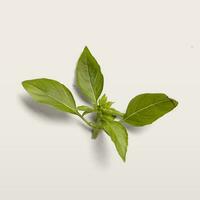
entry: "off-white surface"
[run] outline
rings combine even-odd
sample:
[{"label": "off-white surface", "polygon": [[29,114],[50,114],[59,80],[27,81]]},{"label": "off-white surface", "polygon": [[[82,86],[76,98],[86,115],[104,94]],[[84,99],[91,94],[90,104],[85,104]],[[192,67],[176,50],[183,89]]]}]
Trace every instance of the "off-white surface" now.
[{"label": "off-white surface", "polygon": [[[0,200],[7,200],[100,200],[104,199],[127,200],[173,200],[200,199],[200,97],[200,5],[199,0],[142,0],[138,1],[116,0],[82,0],[76,1],[62,0],[0,0],[0,87],[1,91],[0,110]],[[105,80],[105,92],[111,100],[116,101],[116,107],[124,111],[129,100],[135,95],[145,92],[164,92],[179,101],[178,108],[152,125],[141,129],[129,129],[129,144],[126,164],[122,162],[109,138],[105,135],[101,135],[96,141],[90,139],[90,133],[78,119],[39,105],[33,102],[21,87],[21,81],[32,78],[45,77],[56,79],[64,83],[73,91],[74,71],[76,62],[85,44],[89,47],[101,65]],[[75,95],[76,100],[80,104],[84,103]]]}]

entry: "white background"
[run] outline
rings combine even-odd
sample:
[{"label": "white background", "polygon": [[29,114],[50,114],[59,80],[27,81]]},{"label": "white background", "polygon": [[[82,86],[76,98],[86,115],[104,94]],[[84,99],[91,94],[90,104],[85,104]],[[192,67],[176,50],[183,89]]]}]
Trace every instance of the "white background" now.
[{"label": "white background", "polygon": [[[200,132],[199,119],[200,103],[200,5],[199,0],[129,0],[90,0],[62,0],[0,0],[0,87],[1,91],[0,110],[0,200],[54,200],[75,199],[98,200],[102,199],[129,200],[135,199],[139,200],[200,199]],[[97,140],[91,140],[91,134],[78,118],[54,110],[34,103],[21,86],[21,80],[44,77],[60,80],[72,90],[79,105],[83,103],[78,97],[74,89],[74,72],[77,59],[86,44],[100,63],[105,80],[104,91],[120,111],[125,111],[127,104],[132,97],[142,92],[163,92],[179,101],[179,107],[152,125],[144,128],[129,128],[129,144],[126,163],[122,162],[109,138],[105,135],[101,135]]]}]

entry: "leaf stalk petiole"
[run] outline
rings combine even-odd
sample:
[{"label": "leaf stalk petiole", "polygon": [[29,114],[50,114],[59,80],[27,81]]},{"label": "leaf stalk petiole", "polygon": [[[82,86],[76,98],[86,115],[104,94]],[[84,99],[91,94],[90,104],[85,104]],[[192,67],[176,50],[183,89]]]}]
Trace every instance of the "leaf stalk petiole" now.
[{"label": "leaf stalk petiole", "polygon": [[87,119],[86,121],[86,117],[85,119],[80,113],[76,114],[89,126],[92,128],[97,128],[97,126],[95,126],[91,121],[90,123]]}]

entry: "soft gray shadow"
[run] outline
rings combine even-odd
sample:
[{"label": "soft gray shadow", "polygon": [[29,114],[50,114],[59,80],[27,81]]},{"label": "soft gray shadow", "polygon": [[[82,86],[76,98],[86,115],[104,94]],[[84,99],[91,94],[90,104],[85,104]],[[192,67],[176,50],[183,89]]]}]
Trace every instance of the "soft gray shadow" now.
[{"label": "soft gray shadow", "polygon": [[98,137],[96,139],[92,139],[92,129],[88,126],[82,121],[78,119],[76,122],[78,126],[82,128],[84,131],[83,132],[87,134],[88,139],[90,140],[91,146],[91,156],[95,157],[94,158],[94,160],[98,166],[100,166],[104,167],[108,166],[110,159],[110,151],[108,148],[108,144],[109,138],[106,138],[106,136],[103,132],[103,131],[99,133]]},{"label": "soft gray shadow", "polygon": [[110,152],[108,149],[108,145],[107,141],[108,141],[106,137],[104,136],[106,135],[101,132],[96,139],[92,139],[92,151],[94,155],[96,161],[99,167],[100,166],[105,167],[109,165],[110,157],[109,151]]},{"label": "soft gray shadow", "polygon": [[[23,106],[29,111],[33,114],[37,115],[45,119],[56,121],[65,121],[69,119],[69,116],[66,114],[58,111],[48,106],[42,104],[36,103],[38,102],[33,101],[31,97],[27,95],[20,95],[19,98]],[[95,159],[97,162],[98,166],[108,166],[110,159],[109,152],[107,144],[107,138],[105,138],[105,134],[101,133],[100,133],[96,139],[91,139],[92,149],[92,154],[94,155]],[[89,135],[90,133],[90,138],[92,137],[91,130],[91,128],[84,124],[84,122],[77,120],[78,125],[80,126],[88,132]]]},{"label": "soft gray shadow", "polygon": [[59,121],[65,121],[69,119],[69,117],[66,113],[58,111],[51,107],[46,105],[37,103],[38,102],[33,101],[31,97],[27,95],[21,95],[20,97],[19,95],[20,101],[21,101],[23,106],[27,109],[33,114],[35,114],[41,116],[42,118]]},{"label": "soft gray shadow", "polygon": [[147,126],[139,127],[132,126],[127,124],[124,124],[127,129],[129,134],[138,134],[136,135],[142,134],[146,132],[148,131],[146,130],[150,127]]},{"label": "soft gray shadow", "polygon": [[77,124],[85,130],[85,131],[89,132],[90,135],[91,133],[91,128],[82,121],[83,120],[77,119]]}]

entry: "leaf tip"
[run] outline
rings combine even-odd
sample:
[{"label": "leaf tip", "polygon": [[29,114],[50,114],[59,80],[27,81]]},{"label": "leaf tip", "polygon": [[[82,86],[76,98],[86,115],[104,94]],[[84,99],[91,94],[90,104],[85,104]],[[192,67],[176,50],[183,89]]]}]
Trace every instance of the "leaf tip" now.
[{"label": "leaf tip", "polygon": [[176,107],[177,107],[179,103],[177,103],[179,102],[174,99],[170,99],[172,102],[175,108]]},{"label": "leaf tip", "polygon": [[126,156],[122,157],[121,157],[124,163],[126,163]]},{"label": "leaf tip", "polygon": [[21,83],[24,88],[25,89],[26,89],[27,83],[26,79],[25,81],[22,81]]},{"label": "leaf tip", "polygon": [[83,51],[85,52],[85,51],[89,52],[89,50],[88,46],[85,46]]}]

